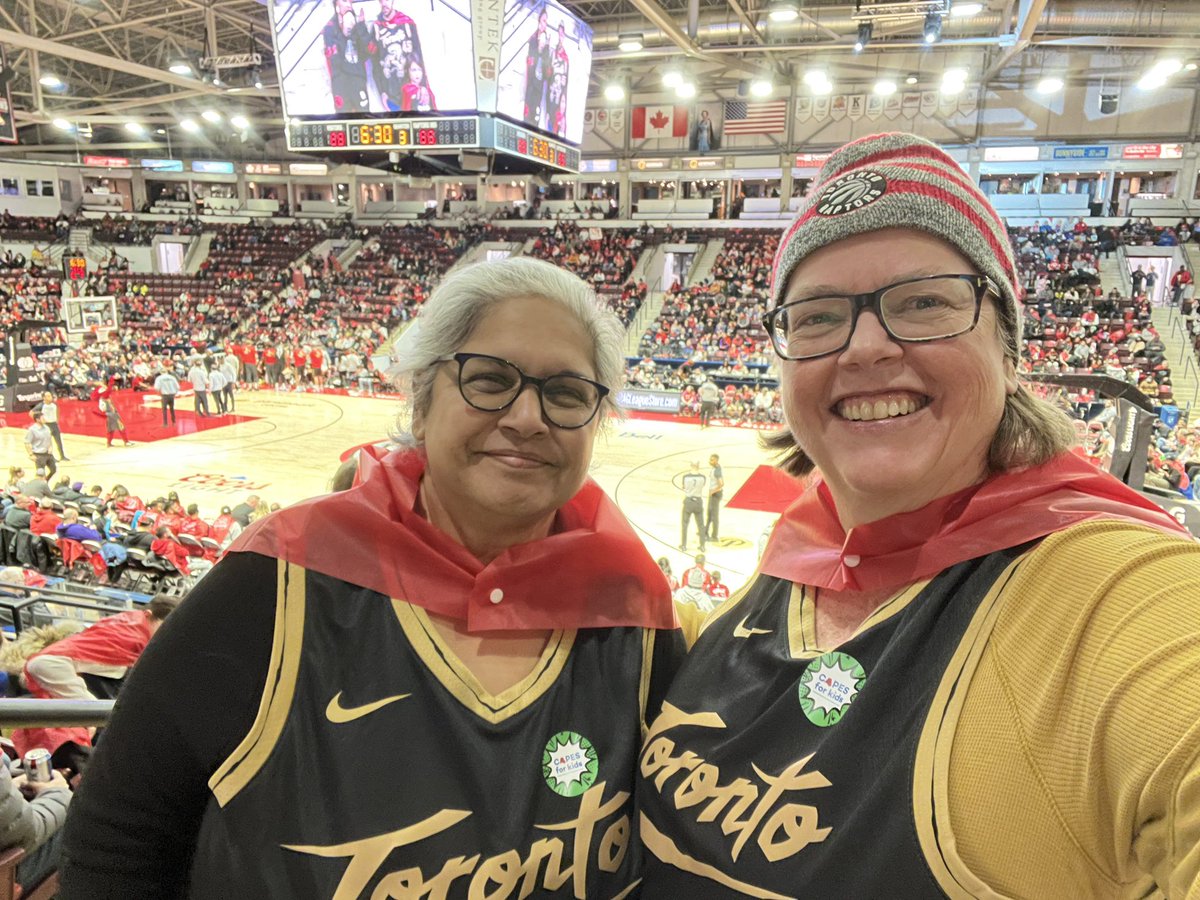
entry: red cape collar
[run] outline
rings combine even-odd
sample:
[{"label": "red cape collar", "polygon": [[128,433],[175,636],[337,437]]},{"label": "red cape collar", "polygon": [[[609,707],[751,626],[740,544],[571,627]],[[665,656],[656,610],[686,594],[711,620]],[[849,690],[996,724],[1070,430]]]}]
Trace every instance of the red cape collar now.
[{"label": "red cape collar", "polygon": [[1173,517],[1113,477],[1066,452],[1041,465],[994,476],[977,485],[936,500],[918,510],[902,513],[844,531],[832,496],[824,482],[817,482],[786,510],[773,532],[758,569],[763,573],[798,583],[833,590],[864,590],[897,588],[934,575],[953,564],[1028,542],[1090,519],[1117,519],[1191,537]]},{"label": "red cape collar", "polygon": [[396,451],[385,455],[371,447],[360,452],[358,481],[350,490],[302,502],[256,522],[229,548],[278,558],[465,622],[470,631],[561,629],[626,626],[671,629],[677,622],[666,579],[618,508],[591,479],[557,514],[555,533],[541,540],[512,546],[486,566],[462,546],[413,510],[426,461],[420,452]]}]

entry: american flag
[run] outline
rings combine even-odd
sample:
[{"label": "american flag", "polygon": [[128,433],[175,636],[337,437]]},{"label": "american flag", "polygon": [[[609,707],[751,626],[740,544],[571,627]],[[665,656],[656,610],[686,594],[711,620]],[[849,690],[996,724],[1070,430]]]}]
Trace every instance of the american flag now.
[{"label": "american flag", "polygon": [[783,100],[760,102],[750,102],[739,100],[729,100],[724,103],[724,131],[725,135],[746,134],[771,134],[784,132],[786,125],[787,101]]}]

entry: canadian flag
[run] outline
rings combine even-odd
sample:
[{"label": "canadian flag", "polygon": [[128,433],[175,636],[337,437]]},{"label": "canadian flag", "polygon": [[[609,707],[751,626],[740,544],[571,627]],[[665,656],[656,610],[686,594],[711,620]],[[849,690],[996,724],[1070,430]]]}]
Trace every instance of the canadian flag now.
[{"label": "canadian flag", "polygon": [[635,107],[632,112],[632,139],[666,138],[673,137],[677,138],[688,137],[688,108],[683,106],[666,106]]}]

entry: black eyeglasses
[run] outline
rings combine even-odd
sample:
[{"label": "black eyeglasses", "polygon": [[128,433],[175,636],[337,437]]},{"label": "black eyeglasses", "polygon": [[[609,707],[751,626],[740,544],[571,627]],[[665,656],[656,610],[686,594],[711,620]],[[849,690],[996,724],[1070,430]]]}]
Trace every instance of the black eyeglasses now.
[{"label": "black eyeglasses", "polygon": [[458,363],[458,386],[463,399],[473,408],[487,412],[499,412],[511,406],[529,384],[537,391],[543,417],[549,423],[561,429],[577,429],[585,426],[594,418],[610,388],[584,377],[566,373],[540,378],[528,375],[513,363],[503,359],[483,354],[457,353],[440,360],[445,362],[454,361]]},{"label": "black eyeglasses", "polygon": [[806,360],[841,352],[850,344],[860,313],[865,309],[873,310],[889,337],[900,342],[924,342],[948,339],[971,331],[978,321],[983,298],[989,294],[999,296],[999,288],[986,276],[964,274],[930,276],[897,282],[870,293],[809,298],[783,304],[762,316],[777,355],[787,360]]}]

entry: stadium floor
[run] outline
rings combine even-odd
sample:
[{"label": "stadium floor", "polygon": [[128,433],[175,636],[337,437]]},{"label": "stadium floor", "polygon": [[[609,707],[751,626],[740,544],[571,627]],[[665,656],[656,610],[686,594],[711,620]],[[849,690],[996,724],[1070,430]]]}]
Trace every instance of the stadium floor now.
[{"label": "stadium floor", "polygon": [[[89,425],[94,418],[96,430],[83,435],[64,417],[64,445],[70,460],[59,464],[59,474],[109,490],[119,482],[146,500],[176,489],[185,503],[196,502],[203,517],[213,519],[223,505],[233,505],[255,492],[268,502],[288,504],[325,492],[342,455],[355,446],[385,438],[395,426],[399,405],[395,399],[259,390],[237,394],[238,415],[195,420],[190,397],[177,403],[181,426],[163,430],[157,400],[140,395],[117,401],[130,429],[134,446],[106,448],[102,419],[88,403],[81,414]],[[677,480],[694,459],[707,469],[708,454],[719,453],[726,483],[724,497],[727,504],[767,460],[752,429],[713,427],[703,431],[693,424],[630,418],[598,436],[591,473],[631,520],[652,555],[668,557],[677,576],[690,563],[697,544],[693,533],[688,554],[678,550],[682,499]],[[727,507],[721,513],[721,540],[707,547],[708,567],[719,569],[732,590],[741,585],[755,569],[759,537],[774,519],[774,513]],[[0,431],[0,465],[28,464],[23,441],[28,415],[9,415]],[[763,481],[760,472],[747,493]]]}]

